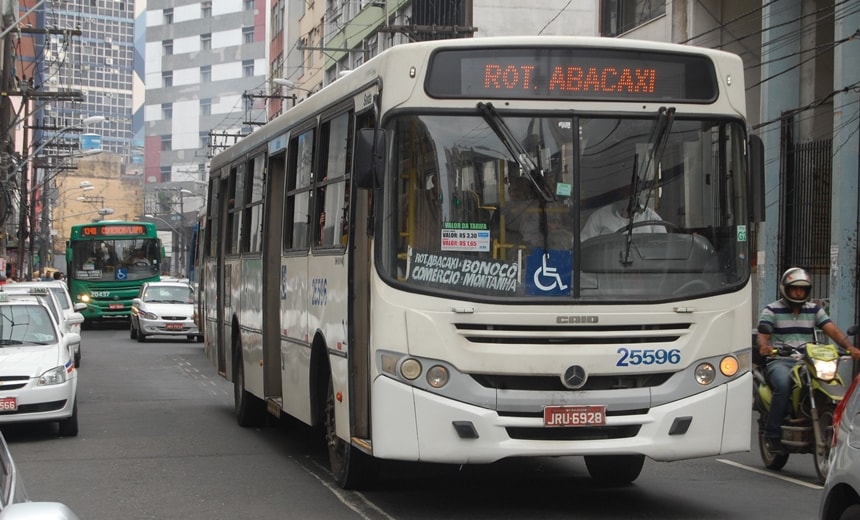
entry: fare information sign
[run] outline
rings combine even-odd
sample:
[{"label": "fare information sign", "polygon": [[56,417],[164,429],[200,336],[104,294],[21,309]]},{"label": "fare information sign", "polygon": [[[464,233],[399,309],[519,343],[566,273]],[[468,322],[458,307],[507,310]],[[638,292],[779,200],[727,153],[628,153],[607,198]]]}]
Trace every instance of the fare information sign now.
[{"label": "fare information sign", "polygon": [[426,87],[428,95],[441,98],[602,100],[613,101],[666,101],[700,103],[710,103],[716,99],[718,92],[715,70],[712,61],[703,55],[599,48],[503,48],[488,49],[448,49],[439,51],[432,56]]}]

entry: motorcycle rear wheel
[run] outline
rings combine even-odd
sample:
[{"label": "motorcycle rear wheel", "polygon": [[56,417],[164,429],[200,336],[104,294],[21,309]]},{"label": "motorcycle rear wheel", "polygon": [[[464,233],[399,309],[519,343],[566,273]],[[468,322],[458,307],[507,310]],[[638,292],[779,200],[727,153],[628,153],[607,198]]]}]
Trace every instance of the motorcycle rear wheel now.
[{"label": "motorcycle rear wheel", "polygon": [[789,457],[789,453],[775,453],[769,450],[765,441],[764,432],[759,430],[758,441],[760,454],[762,461],[766,468],[777,471],[782,469],[786,464]]},{"label": "motorcycle rear wheel", "polygon": [[833,436],[833,418],[835,410],[835,406],[831,401],[820,406],[818,411],[819,421],[819,425],[822,436],[823,444],[822,448],[815,447],[813,451],[816,472],[820,482],[824,484],[830,467],[829,457]]}]

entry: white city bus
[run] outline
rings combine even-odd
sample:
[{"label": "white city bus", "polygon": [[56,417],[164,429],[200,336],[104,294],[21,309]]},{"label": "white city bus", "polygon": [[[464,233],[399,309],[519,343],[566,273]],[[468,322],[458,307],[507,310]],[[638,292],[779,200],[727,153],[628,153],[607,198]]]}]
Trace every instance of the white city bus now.
[{"label": "white city bus", "polygon": [[212,159],[202,255],[206,350],[221,374],[234,383],[236,412],[240,425],[260,425],[268,412],[324,427],[334,477],[344,488],[367,484],[382,459],[447,463],[489,463],[507,457],[582,455],[595,480],[616,483],[636,480],[646,458],[667,461],[749,450],[751,417],[749,219],[750,171],[742,62],[729,53],[686,46],[616,39],[561,37],[515,37],[434,41],[391,47]]}]

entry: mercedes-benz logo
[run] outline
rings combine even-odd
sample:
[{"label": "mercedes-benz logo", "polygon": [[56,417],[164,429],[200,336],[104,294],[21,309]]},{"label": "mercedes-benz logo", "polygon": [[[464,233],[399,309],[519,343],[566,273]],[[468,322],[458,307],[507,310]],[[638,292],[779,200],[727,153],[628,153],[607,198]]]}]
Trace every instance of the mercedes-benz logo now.
[{"label": "mercedes-benz logo", "polygon": [[561,379],[564,386],[571,389],[579,389],[586,383],[588,376],[584,367],[577,365],[569,366],[562,375]]}]

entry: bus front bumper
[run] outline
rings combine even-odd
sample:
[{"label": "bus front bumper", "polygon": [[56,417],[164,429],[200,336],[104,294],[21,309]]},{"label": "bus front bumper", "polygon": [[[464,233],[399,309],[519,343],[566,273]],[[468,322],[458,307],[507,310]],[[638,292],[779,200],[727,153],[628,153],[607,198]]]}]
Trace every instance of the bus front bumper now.
[{"label": "bus front bumper", "polygon": [[[375,379],[372,392],[373,453],[376,458],[446,463],[489,463],[508,457],[637,454],[664,461],[687,459],[749,450],[751,425],[751,399],[752,375],[747,373],[741,377],[703,392],[651,408],[643,413],[606,417],[606,426],[633,433],[615,438],[601,438],[599,433],[592,435],[581,427],[556,435],[548,435],[542,417],[504,416],[495,411],[456,401],[399,383],[386,377]],[[679,433],[678,422],[687,427]]]}]

